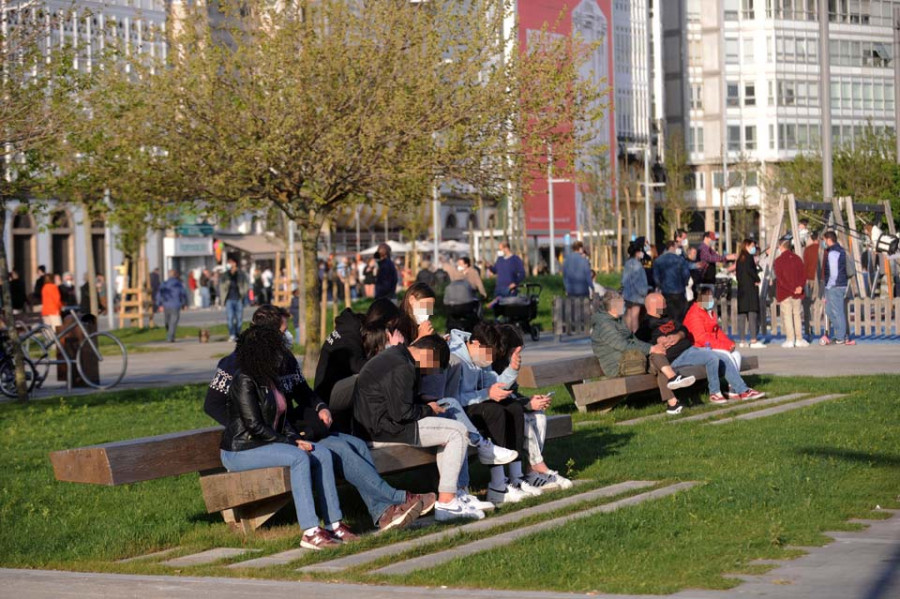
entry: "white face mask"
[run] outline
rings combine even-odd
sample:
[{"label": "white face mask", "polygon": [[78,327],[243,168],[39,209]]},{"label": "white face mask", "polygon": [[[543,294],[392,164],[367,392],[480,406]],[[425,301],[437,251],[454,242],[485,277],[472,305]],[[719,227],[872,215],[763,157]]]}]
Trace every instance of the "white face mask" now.
[{"label": "white face mask", "polygon": [[685,238],[681,241],[681,245],[683,248],[687,248],[689,245],[688,239],[686,238]]},{"label": "white face mask", "polygon": [[413,313],[417,324],[420,325],[428,321],[430,316],[426,308],[414,308]]},{"label": "white face mask", "polygon": [[293,343],[293,335],[288,329],[283,332],[285,346],[289,351],[292,349]]},{"label": "white face mask", "polygon": [[500,249],[497,253],[498,258],[499,257],[503,257],[504,256],[504,252],[501,250]]},{"label": "white face mask", "polygon": [[684,252],[682,248],[680,247],[678,248],[677,248],[675,253],[678,255],[683,255]]},{"label": "white face mask", "polygon": [[465,269],[465,267],[461,265],[457,265],[457,269],[459,272],[463,272]]}]

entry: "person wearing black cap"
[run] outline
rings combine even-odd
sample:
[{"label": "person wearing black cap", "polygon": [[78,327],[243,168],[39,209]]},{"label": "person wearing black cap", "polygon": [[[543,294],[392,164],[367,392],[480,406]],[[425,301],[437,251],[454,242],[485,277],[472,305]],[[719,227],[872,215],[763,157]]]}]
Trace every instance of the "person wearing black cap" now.
[{"label": "person wearing black cap", "polygon": [[718,239],[717,234],[713,231],[707,231],[704,235],[703,240],[698,249],[698,258],[702,275],[701,283],[714,285],[716,278],[716,268],[715,264],[729,261],[733,261],[737,258],[734,254],[722,255],[718,254],[712,246],[712,243]]}]

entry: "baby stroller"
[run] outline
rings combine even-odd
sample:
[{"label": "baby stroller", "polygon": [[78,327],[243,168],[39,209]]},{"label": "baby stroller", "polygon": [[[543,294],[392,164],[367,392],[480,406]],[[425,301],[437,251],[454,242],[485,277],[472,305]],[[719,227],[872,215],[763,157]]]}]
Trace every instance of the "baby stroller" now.
[{"label": "baby stroller", "polygon": [[481,319],[482,314],[480,301],[471,286],[465,281],[458,280],[449,284],[445,289],[443,301],[447,317],[447,330],[456,329],[472,333],[473,328]]},{"label": "baby stroller", "polygon": [[533,323],[537,316],[539,297],[543,287],[536,283],[524,283],[524,293],[508,297],[500,297],[494,309],[497,321],[517,325],[524,333],[528,333],[533,341],[539,341],[541,328],[539,323]]}]

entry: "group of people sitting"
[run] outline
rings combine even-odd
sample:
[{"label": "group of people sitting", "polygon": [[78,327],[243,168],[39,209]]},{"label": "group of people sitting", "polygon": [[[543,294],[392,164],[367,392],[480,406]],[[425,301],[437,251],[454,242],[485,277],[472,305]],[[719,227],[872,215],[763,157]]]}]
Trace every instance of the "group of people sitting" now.
[{"label": "group of people sitting", "polygon": [[[222,463],[230,472],[277,466],[289,467],[293,497],[302,534],[301,547],[322,550],[357,538],[344,522],[334,480],[338,474],[358,490],[375,525],[380,531],[406,526],[422,515],[432,512],[437,521],[484,518],[484,511],[556,489],[571,488],[572,482],[547,465],[542,454],[551,397],[519,395],[516,382],[521,363],[522,336],[514,326],[480,322],[471,333],[451,329],[448,336],[437,335],[430,320],[434,310],[435,292],[423,282],[409,288],[399,307],[387,298],[375,300],[365,315],[343,310],[323,346],[312,390],[283,336],[290,316],[284,309],[266,304],[255,311],[251,326],[238,337],[235,352],[220,360],[204,404],[205,412],[225,427],[221,448]],[[392,488],[378,473],[367,442],[408,444],[417,447],[435,447],[439,480],[437,493],[418,494]],[[468,457],[470,448],[491,473],[485,501],[474,496],[469,489]]]},{"label": "group of people sitting", "polygon": [[[609,289],[600,299],[600,307],[593,318],[591,339],[593,352],[607,376],[625,376],[647,373],[656,374],[661,395],[669,415],[679,415],[685,407],[673,392],[678,389],[692,386],[696,381],[694,376],[681,376],[676,371],[682,366],[705,366],[711,403],[722,404],[730,400],[746,400],[762,398],[765,394],[749,387],[740,375],[741,357],[735,344],[718,324],[713,287],[701,286],[699,296],[688,308],[683,318],[668,309],[667,298],[661,293],[654,292],[646,295],[641,319],[635,332],[625,322],[626,300],[617,292]],[[722,386],[720,372],[727,382],[727,388]]]}]

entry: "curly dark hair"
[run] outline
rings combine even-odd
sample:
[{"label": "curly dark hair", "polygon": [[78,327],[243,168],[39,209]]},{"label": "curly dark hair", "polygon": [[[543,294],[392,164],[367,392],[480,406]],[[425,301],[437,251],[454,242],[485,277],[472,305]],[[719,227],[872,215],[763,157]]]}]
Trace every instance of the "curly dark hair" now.
[{"label": "curly dark hair", "polygon": [[238,365],[241,371],[258,383],[267,385],[279,382],[280,369],[285,362],[288,353],[284,344],[284,337],[279,329],[268,326],[252,325],[239,336],[236,349],[236,354]]}]

